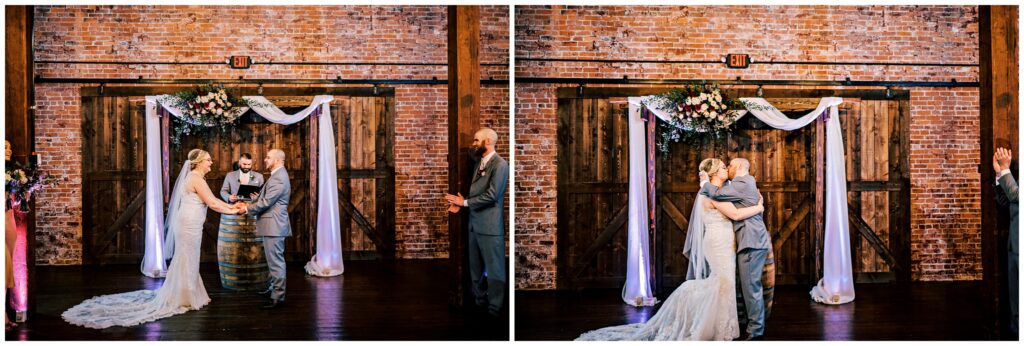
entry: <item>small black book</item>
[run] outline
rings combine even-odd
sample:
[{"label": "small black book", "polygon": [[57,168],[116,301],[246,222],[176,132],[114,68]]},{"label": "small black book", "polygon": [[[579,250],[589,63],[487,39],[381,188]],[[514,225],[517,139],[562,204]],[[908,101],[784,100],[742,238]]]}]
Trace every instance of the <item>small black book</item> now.
[{"label": "small black book", "polygon": [[254,193],[259,193],[263,185],[250,185],[240,184],[238,190],[236,194],[240,199],[247,200],[251,200],[250,194]]}]

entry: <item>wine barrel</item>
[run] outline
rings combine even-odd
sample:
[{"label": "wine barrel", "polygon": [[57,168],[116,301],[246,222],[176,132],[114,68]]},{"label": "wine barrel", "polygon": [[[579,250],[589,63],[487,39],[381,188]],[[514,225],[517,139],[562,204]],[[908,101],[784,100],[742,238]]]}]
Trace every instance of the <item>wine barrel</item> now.
[{"label": "wine barrel", "polygon": [[221,283],[224,288],[243,291],[258,290],[263,290],[267,288],[269,283],[269,270],[265,257],[262,243],[263,238],[255,235],[255,224],[256,218],[245,215],[221,215],[217,246],[217,254]]},{"label": "wine barrel", "polygon": [[[775,264],[775,258],[773,249],[769,248],[762,273],[761,281],[762,287],[762,297],[764,302],[765,320],[769,318],[771,314],[773,303],[776,271]],[[736,283],[738,314],[739,321],[744,324],[746,323],[746,309],[740,285],[742,284],[737,276]]]}]

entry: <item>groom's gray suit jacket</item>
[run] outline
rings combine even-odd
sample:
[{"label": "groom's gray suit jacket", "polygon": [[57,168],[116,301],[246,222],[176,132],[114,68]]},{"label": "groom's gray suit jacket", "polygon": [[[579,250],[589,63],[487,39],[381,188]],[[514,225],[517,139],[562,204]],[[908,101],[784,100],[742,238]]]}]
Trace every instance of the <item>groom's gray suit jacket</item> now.
[{"label": "groom's gray suit jacket", "polygon": [[[704,184],[700,193],[717,201],[732,202],[738,207],[752,207],[758,204],[760,196],[754,177],[747,175],[736,177],[720,188],[710,183]],[[756,249],[768,249],[772,244],[761,213],[741,221],[734,221],[733,224],[737,240],[737,252],[747,248]]]},{"label": "groom's gray suit jacket", "polygon": [[291,235],[290,221],[288,214],[288,206],[290,199],[290,180],[286,169],[282,168],[272,174],[264,185],[256,202],[248,206],[248,214],[258,215],[256,226],[256,236],[286,237]]},{"label": "groom's gray suit jacket", "polygon": [[[220,195],[225,202],[230,202],[230,195],[237,194],[238,189],[241,184],[239,176],[242,173],[238,170],[227,173],[226,175],[220,191]],[[263,184],[264,178],[262,174],[254,171],[250,171],[251,179],[247,185],[259,186]]]}]

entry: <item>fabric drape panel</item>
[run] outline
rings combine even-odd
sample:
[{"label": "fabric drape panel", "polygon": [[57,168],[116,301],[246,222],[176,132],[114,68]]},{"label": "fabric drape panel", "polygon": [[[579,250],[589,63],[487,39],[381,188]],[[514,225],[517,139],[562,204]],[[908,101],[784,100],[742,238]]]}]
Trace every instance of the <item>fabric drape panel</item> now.
[{"label": "fabric drape panel", "polygon": [[628,125],[630,141],[629,148],[628,217],[628,242],[626,282],[622,291],[622,299],[628,304],[636,306],[650,306],[656,304],[657,300],[650,287],[650,264],[648,230],[647,172],[646,125],[642,116],[641,107],[630,102]]}]

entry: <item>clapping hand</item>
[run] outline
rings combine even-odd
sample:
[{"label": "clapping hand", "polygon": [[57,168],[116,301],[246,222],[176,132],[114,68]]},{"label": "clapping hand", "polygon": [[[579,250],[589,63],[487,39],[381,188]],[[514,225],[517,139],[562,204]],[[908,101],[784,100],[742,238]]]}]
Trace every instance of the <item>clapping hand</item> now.
[{"label": "clapping hand", "polygon": [[1009,169],[1010,165],[1012,161],[1012,153],[1009,149],[1003,148],[997,148],[993,160],[993,167],[997,174],[1003,170]]}]

